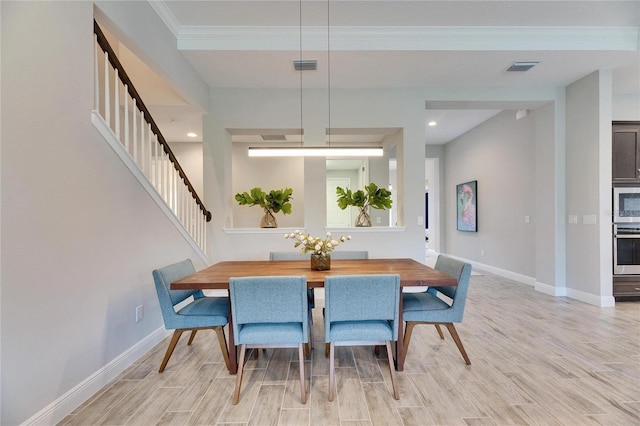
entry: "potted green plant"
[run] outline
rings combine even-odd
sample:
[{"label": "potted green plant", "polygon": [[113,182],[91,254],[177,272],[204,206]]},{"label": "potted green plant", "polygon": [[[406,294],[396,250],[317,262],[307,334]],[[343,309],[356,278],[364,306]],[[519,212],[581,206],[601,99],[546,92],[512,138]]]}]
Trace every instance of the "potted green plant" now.
[{"label": "potted green plant", "polygon": [[274,215],[276,213],[290,214],[292,210],[292,206],[290,202],[293,190],[290,188],[286,188],[278,190],[272,190],[268,193],[264,192],[260,187],[254,187],[249,192],[237,193],[235,196],[236,201],[241,205],[245,205],[252,206],[257,205],[263,208],[265,213],[261,220],[260,226],[263,228],[277,228],[277,222]]},{"label": "potted green plant", "polygon": [[384,188],[379,188],[375,183],[371,183],[365,187],[365,190],[359,190],[352,192],[348,187],[346,190],[340,187],[336,188],[338,207],[343,210],[350,206],[354,206],[359,208],[359,213],[356,219],[355,227],[371,227],[371,220],[367,210],[368,207],[382,210],[391,208],[392,205],[391,192]]}]

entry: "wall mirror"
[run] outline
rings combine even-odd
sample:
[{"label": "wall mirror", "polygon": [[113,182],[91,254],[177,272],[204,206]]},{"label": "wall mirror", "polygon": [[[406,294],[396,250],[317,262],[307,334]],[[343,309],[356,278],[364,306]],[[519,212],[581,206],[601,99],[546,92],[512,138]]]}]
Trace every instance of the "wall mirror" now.
[{"label": "wall mirror", "polygon": [[391,210],[368,209],[373,226],[394,226],[396,222],[394,218],[397,205],[397,198],[395,194],[395,158],[380,157],[382,158],[369,157],[371,158],[327,158],[326,163],[326,209],[327,227],[336,228],[353,227],[359,209],[351,206],[344,210],[338,208],[336,187],[349,188],[353,191],[362,189],[372,181],[380,187],[384,187],[392,191],[393,206]]}]

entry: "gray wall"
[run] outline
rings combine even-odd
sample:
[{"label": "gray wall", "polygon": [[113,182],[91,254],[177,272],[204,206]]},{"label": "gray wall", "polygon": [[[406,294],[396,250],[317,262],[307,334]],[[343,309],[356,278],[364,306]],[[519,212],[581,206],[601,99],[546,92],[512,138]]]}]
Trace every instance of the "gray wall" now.
[{"label": "gray wall", "polygon": [[[215,206],[217,212],[209,229],[210,251],[214,261],[233,259],[266,259],[270,251],[291,250],[292,242],[281,237],[285,230],[247,232],[236,225],[237,214],[249,214],[251,209],[235,207],[234,193],[254,185],[237,186],[236,181],[246,181],[244,172],[250,167],[258,171],[252,173],[259,177],[263,174],[255,159],[238,159],[232,154],[242,152],[233,147],[226,128],[294,128],[299,126],[299,90],[212,89],[209,102],[211,110],[204,118],[204,155],[205,204]],[[369,250],[371,257],[406,257],[422,260],[424,256],[424,225],[417,225],[417,216],[424,216],[424,125],[423,121],[424,95],[411,90],[334,90],[332,94],[332,125],[338,128],[352,128],[383,127],[404,129],[388,137],[386,149],[393,145],[399,146],[397,150],[400,192],[399,215],[405,228],[391,230],[387,227],[345,230],[354,236],[345,249],[356,250]],[[282,226],[304,226],[305,230],[313,235],[324,235],[326,220],[326,166],[324,158],[304,158],[303,170],[304,189],[293,190],[297,203],[304,205],[304,221],[285,225],[283,216]],[[323,142],[326,125],[326,114],[314,114],[305,108],[304,119],[305,135],[321,135]],[[267,182],[276,179],[291,179],[286,175],[298,173],[298,165],[285,165],[276,169],[269,168],[262,179]],[[309,89],[306,93],[305,105],[322,105],[326,100],[326,91]],[[245,226],[255,227],[260,214],[256,211]]]},{"label": "gray wall", "polygon": [[[150,273],[156,267],[188,257],[199,259],[91,126],[89,117],[93,102],[93,5],[88,2],[0,2],[1,7],[2,55],[0,74],[2,93],[0,235],[0,309],[1,409],[0,424],[19,424],[54,402],[162,329],[162,324]],[[175,40],[146,2],[101,2],[97,3],[140,48],[137,53],[176,84],[182,94],[204,106],[211,100],[210,113],[204,123],[204,201],[215,213],[208,230],[214,259],[264,258],[269,250],[291,250],[291,244],[278,233],[226,235],[222,228],[231,226],[233,195],[232,186],[231,145],[224,127],[248,127],[242,117],[253,116],[255,127],[294,127],[298,124],[282,117],[297,117],[298,91],[288,97],[272,91],[209,90],[175,50]],[[511,251],[535,258],[534,243],[544,236],[531,234],[530,228],[540,227],[541,209],[520,198],[522,188],[531,193],[545,188],[493,182],[499,174],[533,177],[532,164],[522,164],[523,156],[548,158],[552,150],[557,157],[564,117],[555,106],[554,115],[556,144],[553,148],[520,146],[520,140],[549,129],[528,122],[508,123],[507,117],[496,117],[505,127],[488,122],[497,135],[478,127],[478,142],[501,159],[513,154],[513,162],[492,173],[479,168],[495,168],[495,156],[472,149],[472,156],[455,146],[436,154],[447,169],[441,192],[451,198],[455,183],[478,178],[480,231],[476,236],[457,236],[453,222],[445,224],[452,241],[445,242],[446,252],[479,260],[478,249],[485,248],[484,262],[532,276],[546,266],[505,253],[501,236],[488,238],[483,232],[501,224],[527,241],[529,247],[517,247]],[[399,181],[403,186],[400,214],[407,228],[403,232],[355,234],[347,249],[368,249],[373,257],[421,257],[425,234],[415,219],[423,214],[424,172],[424,100],[556,99],[563,97],[537,88],[533,90],[422,91],[418,90],[335,90],[334,127],[399,127],[405,146],[398,151]],[[610,117],[606,76],[597,75],[569,87],[567,98],[567,146],[572,157],[567,159],[567,190],[581,192],[585,180],[597,188],[582,200],[567,195],[567,212],[598,214],[598,227],[567,237],[567,286],[579,297],[606,293],[607,246],[602,209],[607,205],[602,176],[606,173],[607,119],[639,119],[637,98],[614,103],[614,116]],[[324,198],[309,195],[324,192],[324,159],[305,159],[304,225],[312,232],[323,232]],[[555,178],[556,219],[565,220],[563,175]],[[544,282],[562,276],[562,253],[558,253],[550,270],[539,275]],[[145,305],[145,319],[134,323],[135,306]],[[592,276],[582,276],[585,262],[597,264]],[[544,116],[549,123],[551,111],[543,110],[529,116],[527,120]],[[471,135],[464,135],[455,143],[471,145]],[[444,219],[451,221],[451,206],[448,198]],[[321,135],[327,123],[317,122],[315,127]],[[531,214],[532,224],[524,225],[524,214]],[[557,220],[551,227],[557,233],[563,231]],[[555,235],[555,249],[563,248]],[[518,133],[518,126],[525,127],[524,136]]]},{"label": "gray wall", "polygon": [[[535,276],[535,165],[535,114],[530,114],[520,120],[516,120],[514,111],[504,111],[446,145],[444,190],[446,234],[446,252],[465,258],[530,277]],[[456,205],[455,198],[456,184],[477,179],[477,199],[478,233],[456,231]],[[525,223],[525,216],[530,216],[530,223]]]},{"label": "gray wall", "polygon": [[[194,252],[97,132],[90,120],[93,101],[93,5],[89,2],[1,2],[2,67],[0,72],[2,89],[1,134],[1,302],[1,425],[20,424],[154,334],[165,335],[151,274],[152,269],[191,256],[199,269],[203,266]],[[145,318],[135,323],[135,306],[144,305]],[[109,379],[104,372],[93,380]],[[74,403],[73,396],[59,404]]]},{"label": "gray wall", "polygon": [[[611,122],[612,118],[611,71],[599,71],[567,86],[566,107],[567,148],[566,169],[566,203],[567,215],[576,215],[578,219],[577,224],[567,224],[567,290],[576,295],[581,293],[598,294],[605,292],[604,296],[611,296],[611,222]],[[585,224],[585,216],[596,216],[595,224]]]}]

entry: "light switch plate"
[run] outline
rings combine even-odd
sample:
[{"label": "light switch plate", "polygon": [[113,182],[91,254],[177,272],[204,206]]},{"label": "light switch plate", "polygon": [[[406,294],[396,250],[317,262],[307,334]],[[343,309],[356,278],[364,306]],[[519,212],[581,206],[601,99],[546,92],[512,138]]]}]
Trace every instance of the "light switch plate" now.
[{"label": "light switch plate", "polygon": [[568,223],[571,224],[577,224],[578,222],[578,216],[576,215],[569,215],[568,218]]},{"label": "light switch plate", "polygon": [[583,215],[582,221],[583,219],[583,224],[592,224],[590,225],[596,224],[596,215]]}]

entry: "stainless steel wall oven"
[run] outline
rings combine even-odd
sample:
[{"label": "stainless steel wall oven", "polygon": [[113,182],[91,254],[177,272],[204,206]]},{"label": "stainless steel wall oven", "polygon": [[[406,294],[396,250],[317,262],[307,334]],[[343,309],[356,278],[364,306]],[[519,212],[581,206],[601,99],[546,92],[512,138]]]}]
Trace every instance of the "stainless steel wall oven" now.
[{"label": "stainless steel wall oven", "polygon": [[627,275],[640,274],[640,223],[627,223],[623,224],[614,224],[613,229],[613,271],[614,275]]}]

